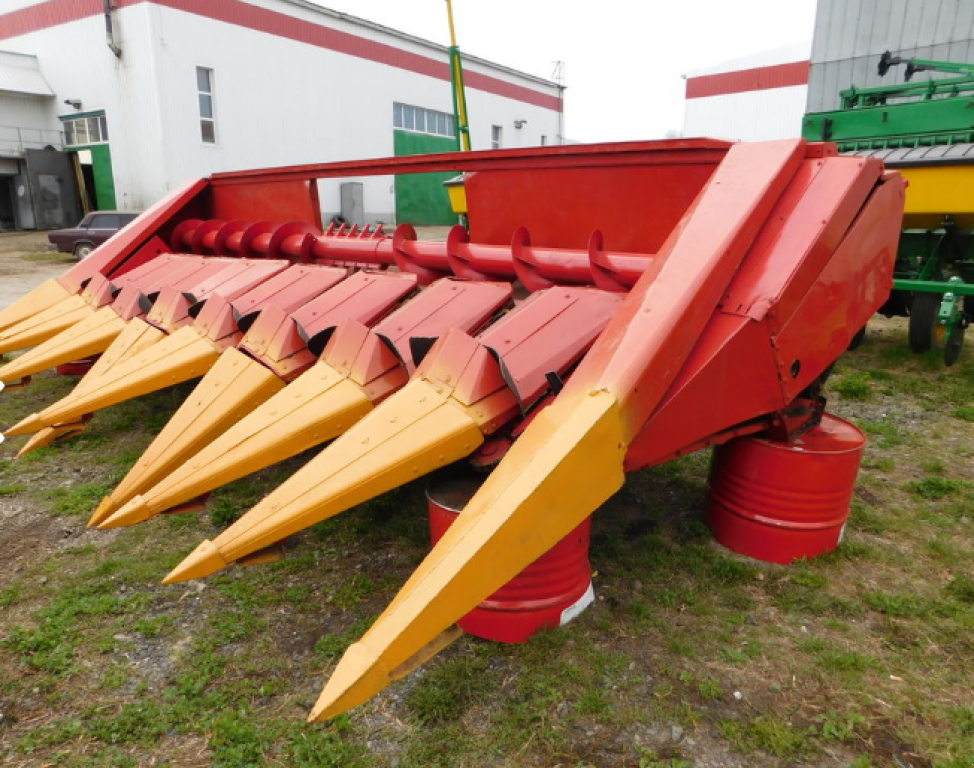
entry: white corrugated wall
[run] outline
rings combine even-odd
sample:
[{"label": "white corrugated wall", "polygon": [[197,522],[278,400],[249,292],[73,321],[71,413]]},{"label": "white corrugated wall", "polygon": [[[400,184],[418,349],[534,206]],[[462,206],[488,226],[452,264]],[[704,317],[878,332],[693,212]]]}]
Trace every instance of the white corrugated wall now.
[{"label": "white corrugated wall", "polygon": [[760,141],[796,137],[801,134],[801,125],[807,94],[807,86],[792,87],[753,91],[690,99],[686,101],[684,135],[688,137],[704,136],[739,141]]},{"label": "white corrugated wall", "polygon": [[[904,67],[898,67],[880,79],[876,67],[884,50],[907,57],[974,63],[974,0],[818,0],[807,106],[809,112],[833,110],[839,107],[839,92],[851,86],[864,87],[902,83]],[[914,81],[952,76],[938,73],[918,73]]]}]

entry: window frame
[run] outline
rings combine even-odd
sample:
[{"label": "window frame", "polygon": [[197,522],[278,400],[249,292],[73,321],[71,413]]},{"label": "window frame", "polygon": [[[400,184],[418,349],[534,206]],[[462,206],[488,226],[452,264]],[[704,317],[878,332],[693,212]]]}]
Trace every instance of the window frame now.
[{"label": "window frame", "polygon": [[[455,139],[454,122],[454,116],[448,113],[399,102],[393,102],[393,126],[395,130],[400,130],[409,132],[446,138]],[[417,128],[421,123],[423,128]]]},{"label": "window frame", "polygon": [[491,149],[503,149],[503,126],[495,124],[491,126]]},{"label": "window frame", "polygon": [[[214,146],[218,144],[218,134],[216,122],[215,91],[214,69],[197,65],[195,69],[196,81],[197,108],[200,134],[200,142],[204,145]],[[209,116],[204,115],[203,101],[204,97],[208,100],[209,108]],[[204,90],[201,81],[200,73],[206,73],[206,87],[210,90]],[[209,125],[210,138],[207,138],[206,126]]]},{"label": "window frame", "polygon": [[59,116],[63,138],[63,145],[65,149],[76,149],[109,144],[109,136],[107,126],[107,119],[104,112],[95,112],[77,115]]}]

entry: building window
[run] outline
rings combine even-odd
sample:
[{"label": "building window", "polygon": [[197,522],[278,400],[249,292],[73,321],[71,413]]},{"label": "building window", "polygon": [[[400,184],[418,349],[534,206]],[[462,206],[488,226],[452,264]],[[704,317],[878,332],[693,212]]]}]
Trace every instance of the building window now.
[{"label": "building window", "polygon": [[197,67],[196,72],[200,122],[201,138],[204,143],[215,144],[216,140],[215,121],[213,105],[213,69]]},{"label": "building window", "polygon": [[97,115],[62,119],[62,126],[64,133],[64,143],[66,147],[87,146],[97,144],[104,144],[108,142],[108,134],[107,123],[105,115]]},{"label": "building window", "polygon": [[399,103],[393,103],[393,122],[396,129],[449,137],[455,137],[453,115],[437,111]]},{"label": "building window", "polygon": [[547,135],[542,134],[540,142],[541,146],[546,146],[547,144]]},{"label": "building window", "polygon": [[491,128],[491,149],[500,149],[502,146],[502,127],[494,124]]}]

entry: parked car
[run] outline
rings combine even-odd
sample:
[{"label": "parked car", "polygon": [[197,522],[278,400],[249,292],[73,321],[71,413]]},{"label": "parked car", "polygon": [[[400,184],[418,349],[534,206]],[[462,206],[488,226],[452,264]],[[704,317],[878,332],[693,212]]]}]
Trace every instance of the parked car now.
[{"label": "parked car", "polygon": [[136,218],[140,214],[116,211],[98,211],[90,213],[74,228],[55,230],[48,233],[49,242],[60,252],[71,252],[80,260],[87,258],[96,247],[100,245]]}]

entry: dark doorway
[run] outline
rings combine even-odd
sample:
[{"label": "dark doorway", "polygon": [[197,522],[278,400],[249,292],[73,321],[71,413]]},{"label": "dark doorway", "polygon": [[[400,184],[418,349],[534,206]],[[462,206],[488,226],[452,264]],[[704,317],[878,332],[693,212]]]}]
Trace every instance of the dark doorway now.
[{"label": "dark doorway", "polygon": [[90,204],[90,210],[101,210],[100,202],[97,197],[93,166],[94,165],[81,163],[80,165],[85,194]]},{"label": "dark doorway", "polygon": [[13,184],[13,177],[5,176],[0,176],[0,230],[11,230],[16,228],[16,222],[13,204],[14,199]]}]

